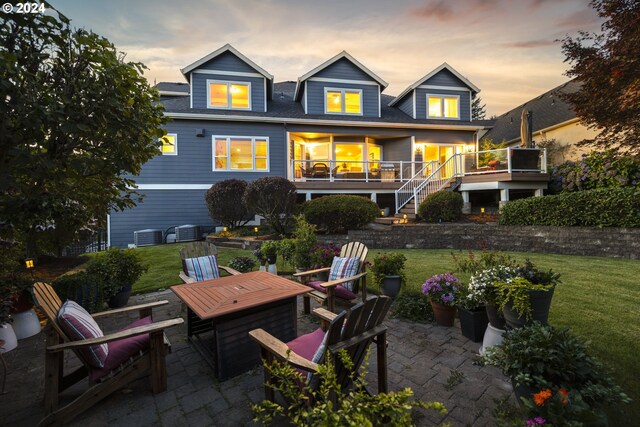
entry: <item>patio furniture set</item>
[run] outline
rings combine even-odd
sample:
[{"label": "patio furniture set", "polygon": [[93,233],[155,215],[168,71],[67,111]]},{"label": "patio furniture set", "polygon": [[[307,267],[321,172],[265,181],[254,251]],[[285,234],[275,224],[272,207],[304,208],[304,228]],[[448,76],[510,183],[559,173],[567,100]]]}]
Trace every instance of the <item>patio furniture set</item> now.
[{"label": "patio furniture set", "polygon": [[[340,386],[345,389],[351,385],[352,372],[357,372],[371,343],[377,344],[378,392],[387,392],[386,327],[382,325],[392,301],[386,297],[366,298],[364,262],[368,249],[360,243],[352,242],[342,248],[341,256],[335,258],[333,267],[296,274],[303,284],[261,270],[242,274],[230,268],[217,265],[216,246],[202,242],[193,242],[180,251],[183,268],[179,275],[185,283],[170,288],[187,308],[187,338],[209,364],[218,380],[224,381],[258,366],[261,358],[267,361],[278,360],[306,372],[315,373],[327,354],[335,354],[342,349],[346,350],[354,363],[352,371],[340,363],[334,363]],[[62,425],[122,387],[149,372],[153,394],[165,391],[167,387],[165,356],[171,347],[163,331],[184,322],[182,318],[159,321],[152,320],[152,309],[168,303],[161,301],[118,309],[91,315],[73,301],[62,302],[50,284],[36,283],[33,294],[51,324],[47,331],[45,367],[45,410],[47,414],[40,425]],[[321,327],[311,333],[297,337],[297,295],[304,295],[304,311],[309,314],[311,297],[324,304],[330,309],[316,308],[313,313],[321,319]],[[96,323],[96,318],[138,310],[139,319],[118,332],[104,335]],[[66,389],[88,376],[89,388],[73,401],[61,407],[58,396]],[[82,367],[70,373],[63,372],[64,350],[72,350],[83,363]],[[360,286],[362,302],[338,314],[334,313],[336,302],[353,304]],[[321,271],[329,271],[329,282],[309,281],[311,277]],[[274,400],[273,390],[265,386],[266,399]],[[219,269],[227,272],[228,276],[220,277]],[[265,369],[265,384],[271,378]]]}]

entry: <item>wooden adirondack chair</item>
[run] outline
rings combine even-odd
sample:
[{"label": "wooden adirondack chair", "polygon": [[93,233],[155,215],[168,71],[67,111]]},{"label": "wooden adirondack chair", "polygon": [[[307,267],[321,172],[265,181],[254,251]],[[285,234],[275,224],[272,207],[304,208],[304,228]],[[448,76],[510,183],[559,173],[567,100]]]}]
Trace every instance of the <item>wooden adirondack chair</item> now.
[{"label": "wooden adirondack chair", "polygon": [[[284,343],[261,329],[256,329],[249,332],[250,336],[261,346],[261,354],[264,361],[270,363],[274,360],[289,364],[295,368],[305,372],[315,373],[328,354],[332,354],[338,382],[344,391],[352,385],[352,372],[357,372],[362,364],[368,347],[373,341],[377,345],[378,393],[387,393],[386,327],[382,324],[393,301],[388,297],[376,297],[358,304],[352,308],[339,314],[335,314],[323,308],[315,308],[313,313],[321,318],[322,330],[326,329],[327,339],[324,354],[318,363],[314,363],[312,359],[324,336],[320,331],[315,331],[288,343]],[[342,349],[346,350],[353,363],[354,371],[348,370],[335,355]],[[275,395],[273,388],[266,386],[272,379],[267,369],[265,369],[265,398],[274,402]],[[312,381],[309,385],[313,387],[318,385]]]},{"label": "wooden adirondack chair", "polygon": [[[336,302],[349,306],[353,304],[351,299],[342,298],[336,294],[336,287],[346,282],[354,281],[353,290],[353,294],[357,294],[360,289],[362,302],[367,299],[366,282],[366,271],[365,260],[368,253],[368,249],[363,243],[357,242],[349,242],[341,247],[340,257],[350,258],[353,257],[359,258],[359,272],[354,276],[335,280],[328,282],[311,281],[311,276],[323,272],[328,272],[332,269],[329,267],[306,271],[294,274],[301,282],[310,286],[315,285],[314,290],[304,295],[303,299],[304,305],[304,314],[310,314],[310,298],[313,298],[321,304],[326,304],[329,311],[334,311]],[[316,289],[323,288],[326,292]]]},{"label": "wooden adirondack chair", "polygon": [[[171,348],[163,330],[183,323],[184,319],[178,318],[157,322],[112,333],[100,338],[73,341],[67,335],[59,323],[57,316],[62,303],[55,291],[50,285],[43,283],[36,283],[33,290],[36,300],[50,322],[47,331],[45,365],[45,391],[44,404],[47,415],[39,425],[63,425],[115,391],[150,371],[152,390],[154,394],[165,391],[167,386],[165,355]],[[149,349],[138,355],[129,359],[96,382],[89,381],[89,388],[81,395],[64,407],[59,408],[59,394],[82,379],[87,378],[93,369],[79,349],[91,345],[108,343],[140,335],[150,333],[150,342]],[[168,300],[149,303],[92,314],[96,318],[138,310],[140,318],[150,316],[154,307],[168,304]],[[83,363],[82,367],[64,376],[63,362],[65,350],[72,350]]]},{"label": "wooden adirondack chair", "polygon": [[[217,250],[216,246],[210,243],[201,241],[193,242],[188,244],[180,250],[180,254],[182,262],[182,270],[179,274],[179,277],[186,283],[193,283],[197,280],[188,276],[185,261],[185,259],[212,255],[217,256]],[[223,270],[232,275],[237,275],[242,273],[229,267],[218,265],[219,269]]]}]

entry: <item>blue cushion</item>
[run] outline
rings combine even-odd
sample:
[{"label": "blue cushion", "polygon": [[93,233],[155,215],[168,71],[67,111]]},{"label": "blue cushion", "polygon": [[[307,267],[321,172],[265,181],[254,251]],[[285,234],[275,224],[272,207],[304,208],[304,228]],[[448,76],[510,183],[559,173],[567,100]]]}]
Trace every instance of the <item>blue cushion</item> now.
[{"label": "blue cushion", "polygon": [[[330,281],[353,276],[358,273],[359,265],[359,258],[354,258],[334,257],[328,279]],[[340,284],[346,289],[351,292],[353,292],[354,281],[351,281]]]},{"label": "blue cushion", "polygon": [[218,269],[217,259],[214,255],[205,256],[196,258],[188,258],[184,260],[187,275],[197,281],[208,280],[218,278],[220,277]]}]

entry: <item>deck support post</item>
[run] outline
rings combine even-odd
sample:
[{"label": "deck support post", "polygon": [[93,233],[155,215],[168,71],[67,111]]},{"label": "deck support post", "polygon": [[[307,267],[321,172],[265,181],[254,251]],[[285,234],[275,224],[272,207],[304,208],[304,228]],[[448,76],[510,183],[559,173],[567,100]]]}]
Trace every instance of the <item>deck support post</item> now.
[{"label": "deck support post", "polygon": [[541,189],[536,189],[534,193],[534,196],[537,197],[542,197],[543,195],[543,191],[545,190]]},{"label": "deck support post", "polygon": [[461,191],[462,199],[463,197],[463,202],[462,213],[465,214],[470,214],[471,212],[471,206],[469,194],[469,191]]},{"label": "deck support post", "polygon": [[370,197],[372,202],[377,203],[377,193],[373,192],[372,192]]},{"label": "deck support post", "polygon": [[311,194],[312,193],[309,192],[305,193],[306,199],[306,201],[310,201],[311,199]]}]

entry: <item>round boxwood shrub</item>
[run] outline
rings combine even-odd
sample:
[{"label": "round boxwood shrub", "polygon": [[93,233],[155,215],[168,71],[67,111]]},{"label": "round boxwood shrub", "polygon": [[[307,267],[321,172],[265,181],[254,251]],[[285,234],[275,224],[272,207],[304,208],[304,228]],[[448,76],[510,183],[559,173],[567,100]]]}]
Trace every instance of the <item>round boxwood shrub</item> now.
[{"label": "round boxwood shrub", "polygon": [[253,212],[249,210],[243,200],[243,196],[247,187],[247,182],[236,179],[227,179],[219,182],[215,184],[206,192],[205,197],[206,204],[212,218],[218,221],[223,225],[232,229],[245,225],[253,216]]},{"label": "round boxwood shrub", "polygon": [[463,202],[462,195],[458,192],[443,190],[433,193],[426,197],[424,201],[418,206],[418,214],[420,218],[427,222],[437,222],[456,221],[461,217]]},{"label": "round boxwood shrub", "polygon": [[350,229],[358,229],[374,220],[379,214],[379,207],[369,199],[360,196],[348,195],[331,195],[325,196],[305,202],[303,209],[303,213],[307,221],[312,224],[316,225],[318,229],[327,233],[343,233]]},{"label": "round boxwood shrub", "polygon": [[503,206],[500,217],[500,224],[505,225],[577,226],[616,227],[640,227],[640,190],[629,188],[612,188],[574,192],[566,192],[556,195],[523,199],[510,202]]}]

